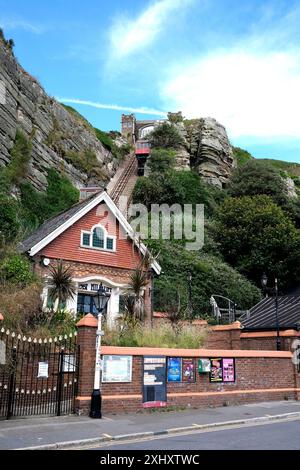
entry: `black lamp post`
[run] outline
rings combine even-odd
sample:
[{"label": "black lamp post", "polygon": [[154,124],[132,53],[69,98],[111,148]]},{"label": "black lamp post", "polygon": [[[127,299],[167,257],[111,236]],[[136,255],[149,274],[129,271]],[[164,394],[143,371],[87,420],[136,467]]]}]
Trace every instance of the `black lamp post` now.
[{"label": "black lamp post", "polygon": [[94,419],[102,419],[102,401],[100,385],[101,373],[101,336],[103,335],[102,326],[102,315],[111,295],[105,288],[101,282],[98,291],[94,293],[93,300],[96,308],[98,312],[98,326],[96,336],[96,355],[95,368],[94,385],[94,389],[92,393],[91,402],[90,417]]},{"label": "black lamp post", "polygon": [[261,279],[261,284],[263,288],[263,290],[267,293],[268,291],[275,294],[275,304],[276,324],[276,329],[277,333],[276,338],[276,348],[279,352],[281,349],[280,328],[279,324],[278,307],[278,281],[276,277],[275,280],[275,284],[273,288],[267,288],[268,278],[267,276],[264,272]]}]

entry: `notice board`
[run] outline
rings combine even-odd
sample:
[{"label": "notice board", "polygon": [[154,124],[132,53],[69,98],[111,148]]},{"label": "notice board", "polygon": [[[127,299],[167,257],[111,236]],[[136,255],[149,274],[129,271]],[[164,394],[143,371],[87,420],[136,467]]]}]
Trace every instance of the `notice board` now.
[{"label": "notice board", "polygon": [[144,356],[143,361],[143,401],[144,407],[155,407],[166,406],[167,399],[166,380],[166,357],[162,356]]}]

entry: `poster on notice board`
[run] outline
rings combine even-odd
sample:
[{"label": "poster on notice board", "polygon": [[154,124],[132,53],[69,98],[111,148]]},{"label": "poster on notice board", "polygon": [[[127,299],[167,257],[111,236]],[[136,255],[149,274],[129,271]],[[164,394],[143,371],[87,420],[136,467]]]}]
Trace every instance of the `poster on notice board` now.
[{"label": "poster on notice board", "polygon": [[213,358],[215,359],[211,359],[211,363],[210,380],[211,383],[216,383],[223,382],[223,373],[222,362],[222,358]]},{"label": "poster on notice board", "polygon": [[182,361],[182,382],[194,383],[195,381],[195,363],[194,359],[183,358]]},{"label": "poster on notice board", "polygon": [[181,358],[168,358],[168,365],[167,374],[168,382],[180,382],[181,380]]},{"label": "poster on notice board", "polygon": [[223,372],[223,382],[227,383],[231,383],[235,382],[235,362],[233,358],[223,358],[223,368],[222,366]]}]

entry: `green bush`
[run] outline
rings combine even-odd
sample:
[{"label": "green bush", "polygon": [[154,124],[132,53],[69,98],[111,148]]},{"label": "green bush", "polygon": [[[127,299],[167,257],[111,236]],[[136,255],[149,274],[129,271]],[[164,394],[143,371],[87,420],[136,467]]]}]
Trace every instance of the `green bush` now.
[{"label": "green bush", "polygon": [[283,205],[287,203],[287,192],[285,183],[278,171],[273,168],[270,164],[253,159],[248,161],[242,166],[235,169],[232,175],[230,183],[228,186],[228,191],[230,195],[235,197],[246,196],[254,196],[263,194],[271,197],[276,204]]},{"label": "green bush", "polygon": [[31,144],[21,130],[17,130],[15,141],[14,145],[10,152],[11,156],[11,161],[6,170],[11,183],[17,184],[26,176],[28,169],[28,164],[31,157],[31,152],[32,148]]},{"label": "green bush", "polygon": [[235,158],[238,165],[239,166],[241,166],[248,162],[248,161],[253,159],[253,156],[247,151],[238,147],[233,147],[233,153]]},{"label": "green bush", "polygon": [[[110,151],[115,158],[120,161],[122,161],[127,154],[129,154],[132,149],[132,148],[129,143],[121,146],[117,146],[109,134],[96,128],[95,129],[96,135],[99,140],[106,149]],[[113,131],[111,134],[114,135]]]},{"label": "green bush", "polygon": [[17,236],[20,228],[20,224],[18,216],[18,204],[15,199],[4,195],[0,195],[0,230],[1,244],[4,241],[8,242],[12,242]]},{"label": "green bush", "polygon": [[281,286],[287,285],[289,281],[296,278],[299,272],[300,260],[300,240],[299,233],[288,216],[274,203],[270,197],[261,195],[252,197],[245,196],[240,198],[227,198],[221,206],[217,214],[218,218],[216,226],[215,237],[218,242],[223,256],[230,264],[258,283],[263,272],[268,272],[269,275],[279,277]]},{"label": "green bush", "polygon": [[95,153],[91,150],[87,150],[83,152],[76,152],[70,151],[65,154],[65,159],[70,163],[76,168],[81,171],[85,173],[90,177],[97,177],[103,181],[107,181],[108,177],[107,171],[101,162],[99,162],[97,158]]},{"label": "green bush", "polygon": [[24,216],[30,226],[34,228],[47,219],[69,208],[79,201],[79,192],[66,177],[62,176],[54,169],[48,169],[47,179],[48,185],[46,193],[39,192],[29,183],[22,183],[20,187],[21,203],[23,208]]},{"label": "green bush", "polygon": [[124,329],[106,330],[103,339],[103,344],[109,345],[120,346],[152,347],[179,348],[189,349],[190,348],[200,348],[203,346],[205,338],[205,331],[189,324],[180,326],[180,330],[174,329],[171,324],[168,323],[164,324],[151,326],[138,324],[131,326],[125,325]]},{"label": "green bush", "polygon": [[165,173],[173,168],[175,163],[175,157],[176,153],[174,151],[167,149],[157,149],[152,149],[151,155],[148,161],[148,165],[150,169],[151,173]]},{"label": "green bush", "polygon": [[181,311],[187,311],[188,303],[188,273],[192,272],[192,292],[193,314],[196,317],[206,318],[206,316],[211,314],[210,297],[214,294],[222,295],[231,299],[242,309],[247,309],[251,307],[261,300],[261,292],[255,285],[237,271],[216,256],[199,251],[188,251],[182,246],[172,241],[158,241],[148,240],[147,244],[153,253],[159,253],[158,260],[162,267],[163,273],[159,278],[155,279],[154,298],[154,308],[158,311],[165,310],[168,299],[166,299],[166,292],[175,297],[176,289],[180,291]]},{"label": "green bush", "polygon": [[33,272],[31,263],[23,255],[15,254],[5,258],[1,264],[1,276],[4,281],[14,284],[25,286],[31,283],[36,279]]},{"label": "green bush", "polygon": [[213,188],[206,184],[200,176],[195,171],[169,171],[165,173],[156,173],[147,177],[142,177],[138,179],[133,194],[133,199],[135,203],[141,203],[150,208],[151,204],[178,204],[182,205],[187,204],[205,204],[206,215],[211,215],[215,209],[218,200],[224,198],[224,193],[217,189]]},{"label": "green bush", "polygon": [[149,139],[151,143],[152,148],[157,148],[178,149],[185,143],[182,137],[174,125],[167,122],[164,122],[154,129],[154,131],[150,134]]}]

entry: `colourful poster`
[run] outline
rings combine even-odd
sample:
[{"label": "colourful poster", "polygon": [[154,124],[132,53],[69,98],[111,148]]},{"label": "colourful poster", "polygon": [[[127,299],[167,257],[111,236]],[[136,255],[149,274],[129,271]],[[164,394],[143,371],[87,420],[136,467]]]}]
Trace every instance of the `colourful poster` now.
[{"label": "colourful poster", "polygon": [[194,383],[195,381],[195,364],[194,359],[190,359],[184,358],[182,360],[182,380],[183,382]]},{"label": "colourful poster", "polygon": [[168,382],[180,382],[181,380],[181,358],[169,358],[168,361],[168,373],[167,371]]},{"label": "colourful poster", "polygon": [[220,358],[213,358],[215,359],[211,359],[211,367],[210,378],[210,382],[214,383],[217,382],[223,382],[223,376],[222,359]]},{"label": "colourful poster", "polygon": [[223,361],[223,382],[227,382],[225,383],[231,382],[235,382],[235,362],[233,358],[224,358]]}]

